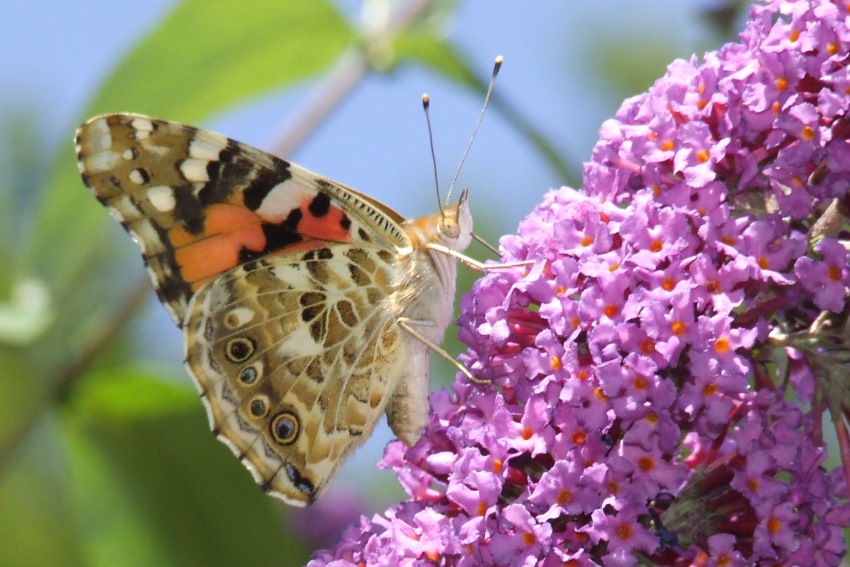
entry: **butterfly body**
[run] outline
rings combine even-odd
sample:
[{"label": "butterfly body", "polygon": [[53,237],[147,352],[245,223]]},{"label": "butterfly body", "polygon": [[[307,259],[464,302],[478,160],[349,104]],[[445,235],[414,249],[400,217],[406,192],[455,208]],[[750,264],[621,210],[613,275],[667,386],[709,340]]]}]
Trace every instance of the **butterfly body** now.
[{"label": "butterfly body", "polygon": [[137,115],[119,114],[95,117],[76,133],[79,167],[85,183],[139,244],[158,296],[184,334],[186,365],[206,406],[212,430],[246,466],[263,489],[293,505],[307,505],[320,496],[346,456],[369,436],[383,412],[396,435],[412,446],[428,419],[428,344],[439,344],[450,321],[455,291],[456,260],[432,245],[461,253],[471,241],[472,221],[465,192],[459,203],[435,215],[407,220],[376,200],[261,151],[207,131]]}]

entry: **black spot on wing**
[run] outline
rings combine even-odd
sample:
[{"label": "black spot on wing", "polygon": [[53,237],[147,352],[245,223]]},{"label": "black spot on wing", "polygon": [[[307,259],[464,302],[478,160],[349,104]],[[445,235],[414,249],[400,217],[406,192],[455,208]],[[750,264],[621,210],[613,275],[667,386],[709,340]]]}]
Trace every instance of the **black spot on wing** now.
[{"label": "black spot on wing", "polygon": [[224,202],[233,190],[234,186],[231,182],[238,173],[236,172],[232,162],[233,156],[233,149],[229,146],[219,152],[219,159],[210,161],[207,165],[206,169],[209,180],[198,193],[198,200],[205,205]]},{"label": "black spot on wing", "polygon": [[263,223],[262,228],[267,240],[265,251],[271,252],[301,241],[302,237],[297,232],[298,225],[301,221],[303,214],[300,209],[294,208],[282,223]]},{"label": "black spot on wing", "polygon": [[[268,240],[266,248],[269,250],[275,250],[294,243],[300,242],[302,238],[293,227],[293,224],[288,220],[281,224],[269,223],[263,223],[262,228]],[[289,215],[291,217],[296,214],[300,218],[301,214],[300,210],[296,209]],[[296,227],[297,223],[293,223]]]},{"label": "black spot on wing", "polygon": [[310,322],[312,321],[324,313],[324,307],[321,305],[307,305],[302,308],[301,317],[304,322]]},{"label": "black spot on wing", "polygon": [[179,187],[175,187],[173,192],[176,202],[174,212],[174,217],[181,220],[186,231],[193,235],[198,235],[202,233],[204,229],[204,214],[201,201],[193,195],[193,188],[191,184],[187,184]]},{"label": "black spot on wing", "polygon": [[243,202],[252,211],[260,207],[264,199],[274,186],[291,178],[287,162],[275,158],[274,169],[267,169],[258,165],[249,156],[236,142],[229,140],[227,145],[219,154],[219,158],[208,163],[206,168],[209,180],[198,194],[198,199],[205,204],[219,203],[228,201],[235,190],[244,187]]},{"label": "black spot on wing", "polygon": [[330,209],[330,197],[324,193],[318,193],[311,201],[308,207],[310,213],[317,218],[321,218],[327,215]]},{"label": "black spot on wing", "polygon": [[303,217],[303,212],[298,208],[292,209],[285,220],[281,224],[281,226],[285,227],[293,232],[297,232],[298,225],[299,225]]},{"label": "black spot on wing", "polygon": [[265,247],[261,250],[257,251],[244,248],[240,249],[239,259],[240,263],[248,262],[257,258],[280,250],[294,244],[301,242],[304,238],[297,233],[297,227],[301,220],[303,215],[300,209],[296,208],[291,211],[286,220],[281,223],[272,223],[264,222],[260,225],[266,240]]},{"label": "black spot on wing", "polygon": [[177,278],[165,278],[157,282],[156,291],[161,302],[168,303],[176,302],[178,303],[182,300],[188,301],[192,294],[191,287],[182,280]]},{"label": "black spot on wing", "polygon": [[272,268],[272,264],[266,260],[260,259],[256,259],[242,264],[242,269],[246,274],[255,272],[260,271],[268,271]]}]

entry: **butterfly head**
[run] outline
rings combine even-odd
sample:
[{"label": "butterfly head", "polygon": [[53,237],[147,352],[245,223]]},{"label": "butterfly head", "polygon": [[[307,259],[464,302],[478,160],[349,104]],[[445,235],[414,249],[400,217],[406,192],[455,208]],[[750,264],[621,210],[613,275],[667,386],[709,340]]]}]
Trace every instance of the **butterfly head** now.
[{"label": "butterfly head", "polygon": [[465,250],[472,240],[473,224],[471,212],[468,200],[468,190],[464,189],[457,204],[443,207],[437,229],[437,241],[446,247],[459,252]]}]

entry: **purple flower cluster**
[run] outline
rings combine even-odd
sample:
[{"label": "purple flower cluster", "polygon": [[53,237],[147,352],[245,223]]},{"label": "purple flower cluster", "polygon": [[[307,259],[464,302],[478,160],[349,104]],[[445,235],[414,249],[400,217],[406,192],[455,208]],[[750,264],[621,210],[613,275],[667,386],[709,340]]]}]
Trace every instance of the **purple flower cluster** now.
[{"label": "purple flower cluster", "polygon": [[336,549],[317,552],[309,565],[609,565],[838,565],[846,551],[842,531],[850,522],[845,469],[825,470],[821,423],[824,410],[833,417],[845,463],[850,463],[850,438],[842,420],[850,417],[850,339],[846,298],[850,275],[846,248],[850,213],[850,4],[825,0],[773,1],[754,6],[742,41],[705,55],[703,63],[677,60],[648,92],[626,101],[614,120],[605,123],[584,178],[584,192],[554,190],[502,245],[506,261],[534,259],[532,268],[491,270],[462,301],[461,336],[470,348],[464,362],[487,386],[460,379],[451,390],[433,393],[431,421],[417,445],[407,450],[399,441],[389,445],[382,465],[393,468],[411,499],[346,531]]}]

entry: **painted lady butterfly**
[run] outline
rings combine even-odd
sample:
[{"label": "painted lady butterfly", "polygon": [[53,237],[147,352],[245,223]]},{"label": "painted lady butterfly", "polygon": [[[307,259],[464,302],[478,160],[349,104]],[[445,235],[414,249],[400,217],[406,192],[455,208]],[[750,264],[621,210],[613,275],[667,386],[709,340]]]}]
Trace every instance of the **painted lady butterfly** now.
[{"label": "painted lady butterfly", "polygon": [[212,430],[248,468],[263,490],[295,506],[309,505],[323,493],[343,459],[370,435],[383,412],[393,432],[408,445],[415,443],[429,416],[429,348],[437,348],[452,317],[457,260],[472,238],[472,220],[465,190],[457,203],[434,215],[409,221],[376,200],[274,156],[209,131],[132,114],[112,114],[93,118],[78,130],[75,142],[80,171],[87,186],[139,245],[159,298],[185,336],[185,362],[206,406]]}]

